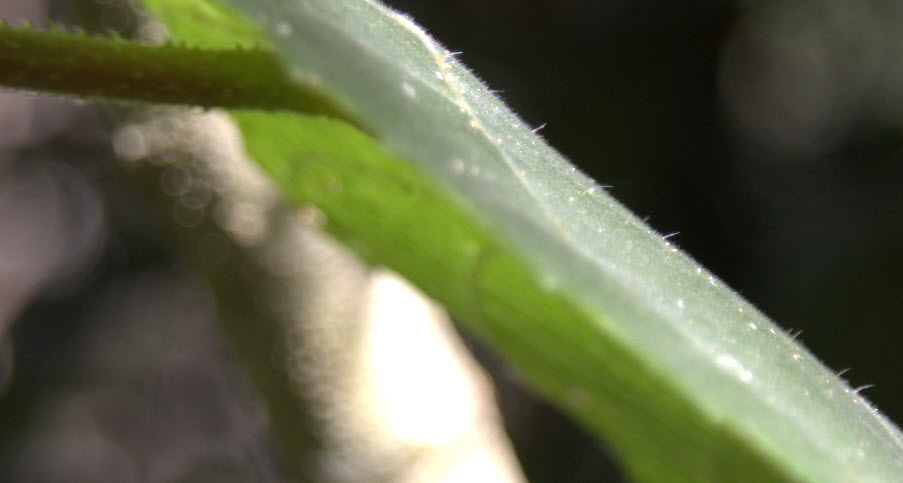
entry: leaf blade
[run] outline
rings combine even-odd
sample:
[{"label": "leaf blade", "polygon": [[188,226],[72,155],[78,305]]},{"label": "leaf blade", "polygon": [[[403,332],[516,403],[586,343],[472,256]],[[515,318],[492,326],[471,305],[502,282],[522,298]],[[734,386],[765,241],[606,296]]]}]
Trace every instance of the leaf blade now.
[{"label": "leaf blade", "polygon": [[[485,268],[474,282],[481,290],[478,319],[468,322],[496,341],[551,396],[602,435],[613,435],[629,458],[628,464],[638,477],[708,480],[757,476],[743,471],[777,466],[784,478],[817,481],[883,481],[903,471],[900,431],[811,355],[754,308],[622,207],[537,137],[443,48],[405,17],[369,1],[270,1],[262,12],[258,2],[233,0],[228,2],[265,25],[296,77],[321,87],[351,107],[392,152],[410,160],[444,187],[436,196],[451,196],[491,227],[502,247],[513,247],[513,258],[526,261],[527,282],[517,284],[517,290],[482,287],[496,276],[501,279],[518,271],[501,256],[490,261],[507,266],[494,276]],[[618,390],[604,390],[604,378],[630,375],[614,385],[630,396],[618,403]],[[588,394],[592,404],[579,404],[565,396],[569,388]],[[361,237],[371,236],[351,218],[343,227]],[[405,265],[390,250],[378,258],[386,264]],[[609,360],[599,347],[624,349],[627,353]],[[532,311],[554,318],[557,328],[530,316]],[[641,369],[616,371],[619,360],[637,364]],[[429,293],[454,307],[444,288]],[[693,436],[686,440],[679,431],[688,418]],[[632,420],[633,426],[621,426],[609,411]],[[517,315],[529,321],[513,329],[510,317]],[[647,382],[676,400],[644,389]],[[546,298],[564,295],[567,301],[562,306]],[[533,298],[516,297],[516,291],[529,289]],[[286,174],[280,181],[288,188],[296,181]],[[658,432],[650,421],[671,429]],[[615,402],[596,401],[595,397],[615,398]],[[473,307],[459,307],[457,312],[467,314]],[[543,303],[561,309],[549,313]],[[493,309],[500,315],[484,317]]]}]

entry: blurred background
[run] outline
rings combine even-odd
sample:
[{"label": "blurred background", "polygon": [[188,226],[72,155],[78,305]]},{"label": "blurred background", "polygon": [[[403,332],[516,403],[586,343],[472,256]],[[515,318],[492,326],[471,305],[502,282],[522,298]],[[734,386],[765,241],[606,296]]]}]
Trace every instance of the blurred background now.
[{"label": "blurred background", "polygon": [[[789,331],[801,331],[800,341],[854,386],[875,385],[862,393],[895,421],[903,421],[903,392],[900,388],[903,292],[903,130],[903,6],[893,0],[830,0],[819,2],[512,0],[392,0],[389,5],[411,15],[503,97],[529,124],[545,126],[540,133],[632,210],[677,244]],[[0,332],[0,474],[16,481],[270,481],[277,478],[265,435],[266,417],[216,329],[217,308],[206,281],[178,259],[165,230],[171,215],[135,189],[116,156],[130,153],[113,147],[114,123],[107,111],[94,105],[0,91]],[[606,458],[606,450],[521,386],[517,376],[475,341],[467,340],[493,378],[504,424],[529,481],[620,481],[616,463]],[[74,2],[6,0],[0,6],[2,19],[88,23],[89,28],[129,33],[137,27],[125,3],[114,0]],[[191,229],[191,211],[176,211],[177,223]],[[217,258],[217,239],[208,238],[207,257]],[[92,455],[70,451],[90,439]],[[49,453],[64,463],[51,468],[44,464]],[[140,409],[147,400],[155,401],[153,414]]]}]

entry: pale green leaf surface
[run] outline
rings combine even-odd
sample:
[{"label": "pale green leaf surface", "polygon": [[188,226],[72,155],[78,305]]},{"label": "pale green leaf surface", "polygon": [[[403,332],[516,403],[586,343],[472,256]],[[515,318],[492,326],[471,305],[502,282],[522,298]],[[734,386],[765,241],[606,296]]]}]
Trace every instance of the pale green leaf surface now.
[{"label": "pale green leaf surface", "polygon": [[[335,149],[355,136],[321,120],[239,116],[250,150],[295,198],[315,202],[330,218],[334,233],[353,245],[358,239],[365,257],[401,271],[499,345],[544,392],[617,446],[634,475],[644,479],[753,481],[772,478],[772,465],[786,479],[817,481],[892,481],[903,472],[903,448],[899,431],[815,358],[748,303],[649,228],[550,148],[447,52],[407,18],[367,0],[227,0],[265,28],[295,75],[342,102],[390,151],[369,145],[345,151]],[[442,187],[433,188],[398,165],[395,154],[412,161]],[[463,216],[441,200],[448,195],[467,204]],[[338,179],[341,195],[325,188]],[[479,213],[479,223],[469,222],[465,213]],[[460,235],[459,245],[446,243],[454,239],[445,229]],[[461,258],[431,258],[429,251]],[[469,279],[473,293],[459,285]],[[457,262],[472,259],[463,269]]]}]

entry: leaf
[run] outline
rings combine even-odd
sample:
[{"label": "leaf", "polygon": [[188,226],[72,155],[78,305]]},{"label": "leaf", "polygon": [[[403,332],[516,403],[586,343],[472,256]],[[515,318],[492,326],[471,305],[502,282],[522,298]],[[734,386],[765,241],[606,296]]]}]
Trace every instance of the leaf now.
[{"label": "leaf", "polygon": [[[237,114],[251,152],[296,201],[312,201],[328,215],[328,229],[373,262],[384,264],[407,276],[510,358],[538,388],[616,448],[634,478],[645,481],[891,481],[903,471],[903,447],[899,430],[783,331],[716,278],[655,233],[542,141],[449,53],[406,17],[367,0],[228,0],[230,4],[264,27],[293,76],[344,106],[382,142],[382,146],[341,122],[290,115]],[[158,9],[175,7],[165,18],[181,18],[175,1],[153,0]]]}]

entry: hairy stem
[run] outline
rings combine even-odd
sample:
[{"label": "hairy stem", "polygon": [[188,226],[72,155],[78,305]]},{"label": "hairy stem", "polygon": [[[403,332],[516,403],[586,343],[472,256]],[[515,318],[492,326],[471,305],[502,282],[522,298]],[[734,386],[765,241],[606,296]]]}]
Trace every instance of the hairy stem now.
[{"label": "hairy stem", "polygon": [[0,22],[0,86],[86,97],[111,98],[206,107],[249,108],[268,110],[288,110],[340,119],[358,126],[354,116],[320,92],[288,76],[277,57],[270,51],[262,48],[200,49],[171,44],[151,46],[116,38],[107,38],[57,30],[39,31],[32,28],[14,29]]}]

